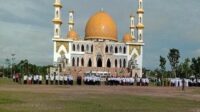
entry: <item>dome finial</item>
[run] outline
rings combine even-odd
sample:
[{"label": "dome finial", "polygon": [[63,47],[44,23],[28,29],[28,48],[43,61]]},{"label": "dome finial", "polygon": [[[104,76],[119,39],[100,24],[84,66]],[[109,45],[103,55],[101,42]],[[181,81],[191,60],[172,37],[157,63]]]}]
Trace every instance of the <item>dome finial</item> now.
[{"label": "dome finial", "polygon": [[101,12],[105,11],[103,10],[105,9],[101,8]]}]

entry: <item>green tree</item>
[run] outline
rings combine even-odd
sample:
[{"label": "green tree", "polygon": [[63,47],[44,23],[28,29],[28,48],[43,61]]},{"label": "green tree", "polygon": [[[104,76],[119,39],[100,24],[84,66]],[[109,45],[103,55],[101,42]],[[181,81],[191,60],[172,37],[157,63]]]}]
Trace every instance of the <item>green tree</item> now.
[{"label": "green tree", "polygon": [[164,83],[163,84],[164,78],[166,67],[165,68],[166,63],[166,59],[164,57],[160,56],[160,62],[161,74],[162,86]]},{"label": "green tree", "polygon": [[192,62],[191,67],[192,71],[195,76],[197,82],[198,75],[200,74],[200,57],[197,58],[192,58]]},{"label": "green tree", "polygon": [[171,67],[173,75],[176,77],[176,74],[177,66],[179,62],[180,54],[178,49],[176,49],[172,48],[174,49],[170,49],[168,56],[168,57]]},{"label": "green tree", "polygon": [[188,58],[186,58],[182,66],[183,70],[183,76],[181,77],[188,78],[189,78],[189,75],[191,75],[191,71],[192,71],[190,67],[191,65],[190,59]]}]

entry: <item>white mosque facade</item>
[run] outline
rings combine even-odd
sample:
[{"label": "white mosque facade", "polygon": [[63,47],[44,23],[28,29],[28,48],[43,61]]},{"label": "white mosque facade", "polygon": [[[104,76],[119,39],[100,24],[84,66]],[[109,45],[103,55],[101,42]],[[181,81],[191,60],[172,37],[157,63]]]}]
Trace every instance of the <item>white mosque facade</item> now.
[{"label": "white mosque facade", "polygon": [[137,21],[137,25],[135,25],[135,18],[132,14],[130,17],[130,31],[123,36],[122,40],[118,40],[118,31],[116,22],[113,19],[107,12],[102,10],[97,12],[90,17],[85,27],[85,35],[82,37],[79,36],[75,28],[74,11],[69,11],[68,31],[66,36],[61,37],[61,27],[62,23],[61,16],[61,9],[62,7],[61,0],[55,0],[54,6],[55,8],[55,17],[53,20],[54,26],[53,47],[54,45],[53,56],[53,61],[54,65],[58,68],[56,72],[69,73],[76,75],[80,75],[84,73],[84,72],[95,71],[109,72],[114,75],[118,75],[120,73],[133,76],[137,75],[138,77],[142,77],[143,51],[144,42],[143,39],[143,31],[144,27],[143,22],[143,16],[144,12],[143,7],[143,0],[138,0]]}]

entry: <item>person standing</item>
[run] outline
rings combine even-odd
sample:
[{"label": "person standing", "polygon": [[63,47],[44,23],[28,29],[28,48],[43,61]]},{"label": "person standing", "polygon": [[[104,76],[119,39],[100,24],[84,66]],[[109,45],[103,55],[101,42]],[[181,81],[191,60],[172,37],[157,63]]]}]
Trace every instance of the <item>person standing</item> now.
[{"label": "person standing", "polygon": [[32,84],[32,76],[31,73],[28,77],[28,84]]},{"label": "person standing", "polygon": [[46,85],[50,84],[49,83],[49,74],[46,74],[45,78],[46,82]]},{"label": "person standing", "polygon": [[23,82],[26,86],[27,82],[27,77],[26,73],[23,77]]},{"label": "person standing", "polygon": [[58,85],[59,77],[59,75],[57,73],[55,76],[55,84]]},{"label": "person standing", "polygon": [[50,76],[50,80],[52,86],[54,83],[54,75],[52,74]]},{"label": "person standing", "polygon": [[39,83],[41,86],[43,78],[42,75],[38,75],[39,77]]},{"label": "person standing", "polygon": [[67,82],[68,78],[66,74],[64,76],[64,85],[67,85]]},{"label": "person standing", "polygon": [[59,85],[63,85],[63,75],[60,75],[59,78]]}]

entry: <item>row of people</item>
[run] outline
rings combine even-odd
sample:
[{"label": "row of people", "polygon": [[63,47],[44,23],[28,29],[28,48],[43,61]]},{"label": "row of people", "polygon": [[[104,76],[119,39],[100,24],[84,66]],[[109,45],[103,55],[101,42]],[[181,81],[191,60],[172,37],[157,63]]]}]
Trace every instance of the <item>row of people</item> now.
[{"label": "row of people", "polygon": [[53,85],[53,84],[58,85],[73,85],[73,77],[70,75],[61,75],[58,74],[54,75],[46,75],[45,78],[47,86],[49,83],[48,83],[50,80],[50,84]]},{"label": "row of people", "polygon": [[84,84],[87,85],[100,85],[101,83],[101,78],[96,76],[85,76],[83,79]]},{"label": "row of people", "polygon": [[[47,86],[49,84],[54,85],[52,84],[59,85],[66,85],[70,84],[68,85],[73,85],[73,77],[70,75],[57,75],[59,74],[52,75],[54,74],[50,75],[47,74],[45,77],[45,82]],[[24,84],[42,84],[43,80],[43,79],[42,75],[25,75],[24,74],[23,79]]]},{"label": "row of people", "polygon": [[23,78],[23,83],[26,84],[42,84],[43,77],[41,76],[43,75],[24,75]]},{"label": "row of people", "polygon": [[135,80],[133,79],[135,78],[129,77],[109,77],[108,79],[107,77],[106,85],[133,85]]},{"label": "row of people", "polygon": [[181,86],[190,87],[196,86],[200,87],[200,79],[195,80],[189,79],[185,79],[175,78],[171,78],[169,79],[171,86],[176,87],[183,87]]},{"label": "row of people", "polygon": [[136,82],[137,86],[149,86],[150,81],[149,80],[148,78],[136,78]]}]

